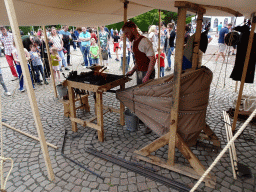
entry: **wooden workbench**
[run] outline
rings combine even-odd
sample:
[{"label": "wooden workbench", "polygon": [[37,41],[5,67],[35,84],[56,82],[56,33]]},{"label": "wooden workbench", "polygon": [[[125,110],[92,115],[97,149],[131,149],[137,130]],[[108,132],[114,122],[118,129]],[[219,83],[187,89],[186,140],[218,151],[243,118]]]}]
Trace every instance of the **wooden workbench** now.
[{"label": "wooden workbench", "polygon": [[[120,113],[120,124],[124,126],[124,111],[125,107],[121,102],[120,105],[120,109],[115,109],[107,106],[103,106],[103,92],[105,92],[115,87],[120,86],[120,89],[123,90],[125,89],[125,83],[131,80],[130,78],[124,77],[122,78],[114,81],[101,86],[97,85],[94,85],[86,83],[78,82],[67,80],[63,82],[63,86],[67,86],[68,88],[69,99],[70,107],[70,117],[72,124],[72,131],[77,132],[77,123],[85,127],[86,126],[97,130],[98,132],[98,137],[99,141],[103,142],[104,140],[104,132],[103,119],[103,115],[108,112],[115,112]],[[95,114],[96,116],[91,118],[87,120],[83,120],[76,117],[75,96],[74,89],[76,88],[93,92],[96,94],[95,107]],[[107,110],[104,114],[102,109],[106,109]],[[97,124],[96,124],[92,122],[97,119]]]}]

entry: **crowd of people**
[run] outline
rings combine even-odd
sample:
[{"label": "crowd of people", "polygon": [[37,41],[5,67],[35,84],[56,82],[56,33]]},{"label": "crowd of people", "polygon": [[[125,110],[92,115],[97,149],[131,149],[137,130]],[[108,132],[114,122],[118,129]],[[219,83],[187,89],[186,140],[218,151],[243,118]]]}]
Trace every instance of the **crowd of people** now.
[{"label": "crowd of people", "polygon": [[[69,26],[65,25],[59,31],[54,27],[48,28],[46,32],[49,43],[51,55],[51,63],[49,63],[42,29],[38,29],[37,33],[34,32],[28,35],[23,35],[22,38],[26,57],[31,76],[33,87],[36,82],[39,85],[48,84],[47,80],[50,76],[50,65],[53,65],[54,75],[57,84],[60,80],[60,71],[65,70],[70,71],[69,66],[72,66],[70,60],[70,46],[72,45],[75,52],[79,47],[83,57],[83,61],[82,65],[86,67],[100,64],[100,56],[102,60],[101,64],[109,69],[109,59],[115,56],[115,61],[120,63],[120,70],[122,70],[123,62],[123,47],[124,49],[123,39],[126,38],[126,56],[125,71],[128,72],[130,68],[131,57],[133,58],[134,66],[138,59],[134,54],[134,42],[130,40],[122,29],[118,30],[109,29],[104,26],[100,26],[99,33],[97,35],[97,28],[93,27],[78,27],[72,30],[69,30]],[[176,27],[174,23],[169,23],[166,27],[162,24],[160,31],[160,76],[163,77],[165,71],[170,71],[172,66],[171,63],[171,57],[173,54],[175,48],[176,34]],[[0,39],[4,47],[5,55],[7,61],[14,79],[19,79],[21,92],[25,91],[23,84],[22,72],[12,33],[7,31],[6,27],[1,27],[2,34]],[[154,25],[149,27],[148,32],[143,34],[136,25],[136,30],[140,36],[145,36],[148,37],[142,40],[143,47],[146,49],[152,44],[153,52],[157,64],[158,59],[158,27]],[[223,53],[225,49],[224,38],[231,27],[229,26],[219,29],[219,53],[216,58],[216,62],[219,56],[225,57]],[[193,32],[192,25],[186,25],[184,37],[184,45],[186,45],[191,34]],[[4,83],[4,81],[0,69],[0,81],[5,91],[5,95],[11,95]],[[205,24],[204,29],[209,28],[209,24]],[[113,50],[110,50],[110,44],[113,43]],[[138,51],[147,51],[147,50],[143,50],[140,46]],[[165,58],[167,61],[167,67],[165,67]],[[213,39],[208,36],[209,40]],[[40,79],[40,74],[43,79]]]}]

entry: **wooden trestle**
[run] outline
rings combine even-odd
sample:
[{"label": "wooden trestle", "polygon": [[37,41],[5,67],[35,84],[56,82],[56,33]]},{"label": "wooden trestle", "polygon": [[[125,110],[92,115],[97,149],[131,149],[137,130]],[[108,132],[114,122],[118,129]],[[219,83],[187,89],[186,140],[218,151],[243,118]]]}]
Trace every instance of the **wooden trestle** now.
[{"label": "wooden trestle", "polygon": [[[205,8],[197,4],[192,3],[183,1],[176,1],[175,5],[178,9],[177,35],[175,56],[174,77],[174,86],[173,103],[172,103],[170,132],[159,138],[143,148],[134,152],[139,160],[142,160],[159,166],[173,171],[187,176],[195,179],[199,179],[202,176],[206,169],[184,141],[177,131],[178,121],[178,117],[180,94],[180,82],[182,67],[184,40],[186,15],[187,11],[196,12],[198,16],[197,27],[194,40],[194,45],[192,61],[192,69],[187,71],[187,73],[195,70],[200,67],[198,63],[199,59],[198,55],[201,36],[201,32],[203,15],[206,11]],[[213,145],[220,146],[220,142],[217,137],[211,129],[207,126],[203,130],[204,134],[200,137],[212,141]],[[167,161],[155,156],[151,155],[151,153],[166,145],[169,144],[168,157]],[[186,166],[174,163],[175,155],[175,147],[179,150],[188,161],[190,163],[191,167]],[[214,188],[216,183],[216,178],[212,175],[208,175],[204,181],[207,187]]]}]

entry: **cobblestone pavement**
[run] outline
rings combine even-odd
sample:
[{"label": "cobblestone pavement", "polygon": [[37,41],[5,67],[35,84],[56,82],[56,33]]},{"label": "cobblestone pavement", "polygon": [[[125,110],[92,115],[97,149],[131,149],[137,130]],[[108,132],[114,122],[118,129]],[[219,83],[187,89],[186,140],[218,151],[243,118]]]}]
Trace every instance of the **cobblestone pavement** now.
[{"label": "cobblestone pavement", "polygon": [[[63,107],[59,100],[54,98],[52,83],[48,85],[37,85],[35,91],[45,135],[47,141],[59,147],[58,151],[48,146],[48,148],[53,169],[56,178],[54,182],[49,182],[42,152],[39,142],[3,126],[4,138],[4,157],[11,157],[14,161],[14,167],[6,186],[8,192],[27,192],[31,191],[36,192],[41,191],[64,192],[115,191],[148,191],[155,192],[176,191],[140,175],[89,154],[85,152],[85,148],[92,146],[107,153],[129,160],[134,160],[133,151],[139,149],[159,137],[155,134],[144,135],[144,129],[142,125],[136,133],[127,131],[126,126],[122,127],[118,122],[119,116],[113,113],[107,113],[104,117],[105,142],[101,143],[96,138],[97,132],[92,129],[78,125],[78,133],[72,133],[70,120],[63,116]],[[208,61],[213,53],[217,50],[216,38],[215,36],[202,62],[214,72],[214,76],[211,90],[210,101],[207,114],[207,122],[221,140],[222,149],[227,142],[222,115],[222,111],[233,107],[233,102],[237,95],[235,91],[235,83],[229,78],[234,62],[234,56],[230,56],[228,64],[214,63],[212,59]],[[225,192],[232,191],[244,192],[255,191],[256,156],[255,123],[250,123],[242,135],[235,142],[239,162],[249,166],[253,174],[251,179],[238,177],[237,181],[233,179],[229,154],[227,152],[211,173],[217,177],[217,183],[215,189],[207,188],[203,182],[200,186],[200,191],[221,191]],[[37,135],[34,121],[26,92],[22,93],[16,91],[13,96],[9,97],[2,95],[2,112],[3,118],[7,119],[7,124],[33,135]],[[190,178],[168,170],[141,161],[140,163],[156,169],[157,173],[191,187],[195,184],[196,180]],[[198,146],[191,148],[205,167],[209,167],[220,151]],[[65,154],[104,177],[103,180],[79,167],[61,156],[61,148],[63,141],[65,128],[69,132],[65,148]],[[12,81],[10,70],[4,57],[0,57],[0,61],[3,68],[3,76],[9,90],[13,92],[18,85],[18,81]],[[80,65],[82,61],[81,52],[72,50],[71,60],[73,70],[84,71],[85,69]],[[115,107],[120,106],[113,93],[107,93],[103,96],[105,104]],[[84,113],[81,109],[77,112],[78,117],[86,119],[93,115],[94,103],[91,95],[89,98],[91,113]],[[121,74],[119,67],[121,62],[114,61],[114,54],[110,64],[110,73]],[[154,154],[163,158],[167,158],[168,146],[158,149]],[[245,93],[251,95],[255,93],[256,87],[252,84],[246,84]],[[189,164],[177,150],[175,162],[183,164]],[[126,85],[129,86],[134,85],[134,80]],[[5,170],[9,167],[9,163],[5,163]],[[238,121],[238,128],[244,122]]]}]

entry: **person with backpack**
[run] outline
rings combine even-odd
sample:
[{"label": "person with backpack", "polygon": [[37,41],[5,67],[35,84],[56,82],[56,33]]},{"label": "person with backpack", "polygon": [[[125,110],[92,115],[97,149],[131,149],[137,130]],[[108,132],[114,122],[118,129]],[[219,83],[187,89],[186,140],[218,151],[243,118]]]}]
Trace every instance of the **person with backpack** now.
[{"label": "person with backpack", "polygon": [[63,46],[64,48],[64,52],[68,53],[67,54],[67,62],[68,66],[73,66],[70,63],[70,39],[72,39],[71,34],[68,30],[69,28],[69,26],[65,25],[63,26],[63,30],[59,31],[59,35],[62,35],[62,39],[64,44]]},{"label": "person with backpack", "polygon": [[59,57],[60,55],[61,61],[59,61],[59,65],[60,71],[62,71],[61,66],[62,68],[62,64],[65,68],[65,70],[69,70],[69,68],[67,66],[67,62],[66,62],[64,54],[63,49],[64,44],[62,39],[62,35],[58,35],[56,31],[56,28],[52,27],[51,31],[51,35],[49,36],[49,40],[51,44],[52,42],[52,47],[53,47],[57,48],[58,52]]}]

